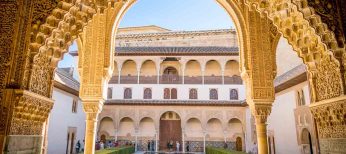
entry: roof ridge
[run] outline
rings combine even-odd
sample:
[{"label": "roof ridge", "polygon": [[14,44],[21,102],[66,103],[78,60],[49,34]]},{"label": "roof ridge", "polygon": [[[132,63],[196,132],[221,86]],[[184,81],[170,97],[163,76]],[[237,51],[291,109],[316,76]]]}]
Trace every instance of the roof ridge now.
[{"label": "roof ridge", "polygon": [[169,35],[180,34],[184,35],[193,34],[204,33],[227,32],[235,32],[237,31],[233,28],[229,28],[231,29],[221,29],[205,30],[199,30],[183,31],[175,31],[161,32],[145,33],[128,34],[120,34],[115,37],[119,38],[124,37],[143,36],[150,36],[165,35]]}]

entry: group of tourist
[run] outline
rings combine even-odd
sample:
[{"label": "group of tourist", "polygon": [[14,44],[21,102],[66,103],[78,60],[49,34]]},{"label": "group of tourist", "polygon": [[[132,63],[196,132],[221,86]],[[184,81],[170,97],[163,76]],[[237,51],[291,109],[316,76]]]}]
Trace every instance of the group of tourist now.
[{"label": "group of tourist", "polygon": [[147,151],[155,151],[155,144],[154,140],[150,140],[152,141],[148,140],[147,145]]},{"label": "group of tourist", "polygon": [[[169,140],[171,141],[167,142],[167,148],[171,151],[173,151],[173,145],[174,147],[173,143],[174,144],[173,140]],[[176,147],[176,151],[180,151],[180,145],[179,141],[176,141],[175,145]]]},{"label": "group of tourist", "polygon": [[97,141],[95,145],[95,149],[97,150],[101,150],[106,148],[117,147],[119,145],[118,141],[104,141],[100,140],[102,141]]},{"label": "group of tourist", "polygon": [[83,139],[83,144],[81,144],[80,140],[78,140],[75,147],[76,151],[77,154],[81,152],[84,152],[84,142],[85,142]]}]

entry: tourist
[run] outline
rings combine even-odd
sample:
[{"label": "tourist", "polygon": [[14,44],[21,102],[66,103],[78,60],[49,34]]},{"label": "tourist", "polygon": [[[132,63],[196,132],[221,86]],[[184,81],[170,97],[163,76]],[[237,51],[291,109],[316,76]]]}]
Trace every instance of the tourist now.
[{"label": "tourist", "polygon": [[81,151],[84,152],[85,140],[83,140],[83,144],[81,146]]},{"label": "tourist", "polygon": [[76,147],[76,153],[78,154],[81,146],[80,141],[78,139],[75,149]]},{"label": "tourist", "polygon": [[189,152],[190,150],[190,148],[189,141],[187,141],[186,151]]},{"label": "tourist", "polygon": [[100,144],[100,148],[101,150],[104,149],[104,144],[101,140]]},{"label": "tourist", "polygon": [[169,148],[171,152],[173,149],[173,140],[170,140],[169,144]]},{"label": "tourist", "polygon": [[152,150],[150,151],[155,151],[154,146],[155,148],[155,144],[153,139],[151,142],[151,148]]},{"label": "tourist", "polygon": [[179,151],[180,147],[180,144],[177,140],[176,142],[176,151]]},{"label": "tourist", "polygon": [[97,141],[95,147],[96,145],[95,149],[97,150],[100,150],[100,145],[99,141]]},{"label": "tourist", "polygon": [[224,147],[222,148],[227,149],[228,147],[228,146],[226,142],[224,142]]},{"label": "tourist", "polygon": [[151,151],[151,143],[148,139],[147,146],[148,151]]}]

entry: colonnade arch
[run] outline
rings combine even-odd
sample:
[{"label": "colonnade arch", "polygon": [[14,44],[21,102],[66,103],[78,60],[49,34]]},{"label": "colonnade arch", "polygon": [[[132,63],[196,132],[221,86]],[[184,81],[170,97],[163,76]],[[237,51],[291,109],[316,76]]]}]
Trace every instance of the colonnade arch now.
[{"label": "colonnade arch", "polygon": [[119,137],[131,137],[135,136],[135,133],[137,133],[135,127],[136,129],[135,125],[135,121],[131,118],[129,117],[125,117],[121,119],[119,123],[118,134]]},{"label": "colonnade arch", "polygon": [[125,61],[122,65],[121,74],[121,76],[136,76],[137,74],[137,66],[135,61],[131,60],[129,60]]},{"label": "colonnade arch", "polygon": [[193,77],[196,76],[202,76],[201,64],[196,60],[189,60],[186,64],[184,72],[185,72],[184,75],[187,76]]},{"label": "colonnade arch", "polygon": [[114,134],[113,133],[115,132],[110,132],[109,130],[113,130],[114,128],[114,122],[112,118],[108,117],[105,117],[100,120],[99,134],[98,132],[99,136],[105,135],[103,136],[105,136],[104,140],[102,137],[101,140],[105,141],[105,139],[109,139],[110,136],[114,136]]},{"label": "colonnade arch", "polygon": [[205,69],[205,75],[208,76],[221,76],[221,67],[220,63],[219,63],[215,60],[208,60],[210,61],[206,62]]},{"label": "colonnade arch", "polygon": [[150,60],[147,60],[142,63],[140,72],[141,76],[156,76],[157,74],[157,69],[154,61]]},{"label": "colonnade arch", "polygon": [[[103,3],[77,1],[68,2],[62,1],[47,2],[43,4],[39,1],[32,4],[11,2],[3,4],[5,9],[12,8],[11,10],[2,11],[4,16],[18,17],[18,21],[14,20],[5,21],[11,28],[8,33],[2,35],[5,43],[1,47],[4,52],[4,60],[1,64],[1,94],[2,107],[6,112],[2,118],[6,119],[10,115],[15,115],[1,128],[2,132],[1,144],[10,139],[10,135],[38,135],[42,133],[42,128],[52,107],[51,90],[53,73],[57,63],[62,57],[73,40],[78,38],[80,51],[79,69],[81,77],[81,85],[80,96],[83,101],[84,109],[87,115],[86,151],[92,153],[94,145],[96,121],[98,114],[102,108],[103,102],[102,98],[106,97],[106,86],[113,70],[113,57],[115,42],[115,34],[120,19],[126,11],[135,1],[110,1]],[[235,1],[217,0],[226,10],[230,15],[235,23],[238,32],[241,55],[241,66],[242,76],[248,88],[248,101],[258,124],[259,138],[265,138],[265,122],[271,108],[271,104],[274,98],[272,81],[275,74],[275,68],[268,66],[274,66],[272,56],[276,53],[264,53],[272,50],[266,50],[271,38],[259,38],[258,32],[263,32],[266,36],[270,35],[268,29],[274,33],[279,32],[286,38],[293,48],[304,61],[308,68],[310,87],[312,95],[312,101],[311,110],[315,117],[321,143],[331,145],[340,141],[345,142],[345,135],[337,132],[344,132],[345,124],[340,121],[344,119],[330,119],[325,117],[344,117],[345,96],[344,95],[345,81],[344,62],[345,52],[343,40],[339,33],[330,30],[330,24],[321,15],[317,5],[309,3],[305,0],[292,1],[288,0],[280,1],[270,1],[248,0]],[[9,110],[8,102],[17,97],[17,108],[28,104],[39,109],[34,111],[21,111]],[[265,153],[265,140],[259,139],[259,153]],[[34,126],[21,130],[17,129],[19,125],[25,125],[27,120]],[[35,115],[25,121],[19,114],[28,114]],[[33,10],[39,10],[41,5],[45,5],[47,10],[43,12]],[[326,147],[320,151],[326,153],[333,150]],[[33,104],[34,100],[41,103]],[[39,146],[33,149],[39,150]],[[98,31],[101,28],[103,32]]]},{"label": "colonnade arch", "polygon": [[[226,62],[224,75],[227,76],[231,77],[235,75],[240,76],[239,65],[240,64],[236,61],[234,60],[230,60]],[[234,71],[235,70],[237,71]]]},{"label": "colonnade arch", "polygon": [[206,129],[208,133],[207,135],[207,139],[208,137],[210,141],[221,141],[219,140],[223,141],[224,139],[224,134],[225,136],[223,126],[221,120],[216,118],[212,118],[207,121]]}]

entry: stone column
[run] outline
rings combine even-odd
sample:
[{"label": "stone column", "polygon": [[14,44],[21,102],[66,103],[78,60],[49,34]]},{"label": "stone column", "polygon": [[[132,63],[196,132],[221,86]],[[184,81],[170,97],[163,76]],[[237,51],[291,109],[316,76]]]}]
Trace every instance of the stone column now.
[{"label": "stone column", "polygon": [[205,70],[203,68],[202,73],[202,83],[204,86],[205,80],[204,82]]},{"label": "stone column", "polygon": [[271,111],[271,103],[253,103],[255,104],[250,104],[250,107],[253,114],[255,118],[256,130],[257,139],[258,149],[258,154],[267,154],[268,152],[267,133],[267,128],[266,130],[267,123],[266,125],[267,118],[269,115]]},{"label": "stone column", "polygon": [[138,148],[138,142],[137,144],[138,140],[138,129],[135,129],[135,152],[137,152]]},{"label": "stone column", "polygon": [[158,152],[158,142],[159,138],[158,140],[159,133],[160,132],[156,131],[156,135],[155,138],[156,136],[155,143],[155,152]]},{"label": "stone column", "polygon": [[140,70],[137,70],[137,84],[139,84],[140,80]]},{"label": "stone column", "polygon": [[222,84],[224,85],[225,84],[224,79],[224,71],[223,69],[221,73],[222,75]]},{"label": "stone column", "polygon": [[121,70],[118,70],[118,84],[120,84],[121,76]]},{"label": "stone column", "polygon": [[158,68],[157,73],[157,84],[161,83],[160,82],[160,70]]},{"label": "stone column", "polygon": [[181,72],[182,76],[182,84],[184,84],[185,70],[186,60],[184,59],[180,59],[179,62],[181,66],[180,69],[181,67],[182,74]]},{"label": "stone column", "polygon": [[226,144],[227,140],[227,131],[224,131],[224,141]]},{"label": "stone column", "polygon": [[203,152],[206,153],[206,142],[205,144],[206,140],[206,134],[207,134],[204,130],[203,135]]},{"label": "stone column", "polygon": [[185,153],[185,131],[186,130],[182,129],[182,152]]},{"label": "stone column", "polygon": [[97,121],[98,115],[102,109],[103,104],[103,100],[83,100],[83,97],[82,99],[83,103],[83,107],[86,114],[86,121],[85,140],[85,149],[84,153],[87,154],[94,154],[95,152],[96,131],[97,129]]},{"label": "stone column", "polygon": [[115,130],[115,141],[117,141],[118,134],[118,130],[116,128]]},{"label": "stone column", "polygon": [[160,82],[160,74],[161,64],[162,60],[160,59],[159,58],[156,62],[157,76],[157,84],[161,83]]}]

